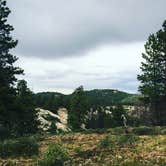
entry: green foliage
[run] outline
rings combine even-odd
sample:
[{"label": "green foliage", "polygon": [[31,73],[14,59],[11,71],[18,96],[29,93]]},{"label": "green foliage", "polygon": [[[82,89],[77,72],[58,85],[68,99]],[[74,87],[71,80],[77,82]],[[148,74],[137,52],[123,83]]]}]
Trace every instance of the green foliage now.
[{"label": "green foliage", "polygon": [[137,103],[139,103],[139,97],[141,96],[137,95],[129,95],[128,97],[124,98],[121,102],[122,104],[127,105],[133,105]]},{"label": "green foliage", "polygon": [[145,126],[139,126],[141,127],[134,128],[133,131],[135,134],[142,135],[149,135],[153,134],[153,129],[149,127]]},{"label": "green foliage", "polygon": [[84,152],[81,146],[77,147],[74,149],[74,150],[77,155],[81,157],[84,153]]},{"label": "green foliage", "polygon": [[118,105],[113,109],[112,110],[112,117],[113,115],[112,122],[111,121],[112,125],[111,123],[112,127],[116,127],[121,126],[123,125],[121,115],[122,117],[122,114],[126,116],[124,117],[127,117],[127,113],[125,109],[124,109],[122,105]]},{"label": "green foliage", "polygon": [[141,127],[136,127],[133,129],[133,133],[140,135],[152,135],[161,134],[161,130],[162,131],[160,127],[154,127],[140,126]]},{"label": "green foliage", "polygon": [[17,96],[15,104],[16,105],[17,115],[17,120],[16,125],[17,123],[16,130],[15,128],[16,135],[22,136],[26,134],[35,133],[39,130],[38,129],[39,122],[37,119],[37,111],[35,110],[33,98],[33,94],[29,89],[27,86],[27,82],[24,80],[20,80],[17,85]]},{"label": "green foliage", "polygon": [[12,140],[6,140],[2,142],[0,142],[0,157],[5,158],[5,157],[9,157],[26,156],[30,156],[37,155],[38,153],[38,148],[39,148],[37,143],[35,139],[26,137],[21,138]]},{"label": "green foliage", "polygon": [[44,133],[39,133],[39,132],[35,134],[30,134],[30,135],[26,137],[29,137],[31,139],[36,140],[34,141],[38,142],[43,140],[48,136],[47,133],[42,132]]},{"label": "green foliage", "polygon": [[116,90],[109,89],[105,89],[99,90],[101,89],[96,89],[94,90],[86,91],[86,94],[88,98],[88,100],[91,106],[105,106],[121,104],[121,103],[126,104],[131,103],[129,104],[134,104],[133,100],[132,99],[133,98],[129,98],[132,100],[128,100],[127,102],[122,101],[125,99],[136,95],[131,94]]},{"label": "green foliage", "polygon": [[111,134],[116,135],[120,135],[125,133],[124,128],[120,127],[117,127],[113,128],[108,129],[108,132]]},{"label": "green foliage", "polygon": [[48,131],[49,132],[53,134],[57,133],[57,127],[55,123],[55,122],[52,121],[50,127]]},{"label": "green foliage", "polygon": [[[17,60],[17,57],[13,56],[10,52],[11,49],[15,48],[17,44],[17,40],[14,40],[11,35],[11,33],[14,29],[12,26],[7,23],[7,19],[11,11],[10,10],[6,5],[6,1],[5,0],[1,0],[0,3],[0,44],[0,93],[0,125],[5,127],[7,131],[8,130],[12,130],[11,129],[14,125],[15,119],[14,104],[15,97],[16,91],[14,85],[17,80],[16,75],[18,75],[22,73],[24,71],[19,68],[14,66],[14,64]],[[4,137],[2,134],[0,137]]]},{"label": "green foliage", "polygon": [[115,137],[113,136],[108,136],[104,138],[105,139],[100,140],[99,145],[99,147],[104,148],[106,148],[111,147],[111,148],[115,146]]},{"label": "green foliage", "polygon": [[[90,107],[97,106],[106,106],[120,104],[129,104],[133,105],[138,102],[138,95],[132,94],[127,93],[115,90],[107,89],[100,90],[96,89],[95,90],[85,91],[84,92],[85,95],[88,101],[88,103]],[[39,107],[53,111],[55,114],[56,112],[56,111],[59,107],[63,107],[70,108],[70,103],[71,99],[73,96],[72,94],[68,95],[60,94],[62,93],[52,92],[41,92],[43,93],[39,93],[35,94],[35,103],[36,107]]]},{"label": "green foliage", "polygon": [[105,107],[95,107],[91,109],[90,115],[87,121],[87,128],[91,128],[95,129],[100,128],[108,128],[121,126],[123,125],[121,115],[122,117],[122,113],[128,120],[127,113],[127,109],[126,111],[122,105],[117,105],[115,106],[109,107],[111,108]]},{"label": "green foliage", "polygon": [[95,133],[99,134],[103,134],[108,132],[107,129],[104,128],[100,129],[102,128],[98,128],[96,129],[88,129],[82,132],[82,133],[89,134]]},{"label": "green foliage", "polygon": [[68,121],[69,127],[70,125],[72,129],[76,129],[76,130],[81,128],[81,124],[85,123],[85,116],[87,112],[88,108],[88,102],[86,96],[84,92],[83,86],[81,86],[77,88],[72,95],[70,106],[70,108],[68,116]]},{"label": "green foliage", "polygon": [[17,40],[13,40],[13,39],[10,33],[15,29],[11,26],[12,25],[7,24],[7,18],[11,11],[10,10],[6,5],[6,1],[5,0],[1,0],[0,3],[0,44],[0,99],[0,133],[1,131],[0,139],[2,139],[6,138],[10,136],[21,136],[25,134],[37,132],[37,125],[38,125],[36,112],[34,108],[32,92],[27,88],[27,83],[23,80],[19,81],[17,85],[17,89],[15,88],[15,84],[17,80],[16,75],[24,73],[22,72],[24,71],[19,68],[14,66],[14,64],[17,60],[17,58],[11,54],[10,53],[11,48],[15,48],[17,44]]},{"label": "green foliage", "polygon": [[100,140],[99,145],[99,147],[104,148],[115,148],[117,146],[125,146],[134,144],[135,142],[139,140],[139,137],[134,135],[128,134],[129,135],[124,134],[122,135],[109,135],[104,138],[105,139]]},{"label": "green foliage", "polygon": [[56,92],[40,92],[42,93],[38,93],[34,95],[35,106],[38,107],[40,107],[44,109],[50,110],[55,113],[57,113],[57,109],[61,107],[69,108],[70,99],[70,95],[68,96],[69,95],[64,95],[60,93]]},{"label": "green foliage", "polygon": [[166,124],[165,116],[166,116],[165,110],[166,108],[166,102],[165,104],[166,98],[166,48],[166,21],[165,21],[161,30],[160,30],[156,33],[149,36],[148,40],[145,45],[145,52],[147,53],[143,53],[142,56],[144,60],[141,64],[142,75],[138,75],[138,79],[141,83],[139,90],[144,96],[145,101],[149,104],[152,114],[152,120],[153,124],[158,125],[162,125]]},{"label": "green foliage", "polygon": [[69,156],[66,150],[66,148],[65,150],[62,146],[55,144],[51,144],[48,149],[48,150],[45,154],[42,160],[40,161],[39,161],[38,165],[41,166],[63,166],[65,161],[69,160]]},{"label": "green foliage", "polygon": [[117,145],[122,146],[126,145],[130,145],[134,143],[139,140],[139,137],[134,135],[128,134],[129,135],[124,135],[118,136],[117,141]]}]

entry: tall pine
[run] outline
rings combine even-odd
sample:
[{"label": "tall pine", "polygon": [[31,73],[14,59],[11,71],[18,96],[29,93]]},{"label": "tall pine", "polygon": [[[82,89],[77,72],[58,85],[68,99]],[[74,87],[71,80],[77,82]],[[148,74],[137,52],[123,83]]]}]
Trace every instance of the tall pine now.
[{"label": "tall pine", "polygon": [[16,133],[18,136],[22,136],[26,134],[35,133],[38,131],[38,127],[39,123],[37,115],[37,111],[35,109],[34,96],[32,92],[27,86],[27,82],[24,80],[19,80],[17,86],[17,95],[16,102],[17,118],[17,124]]},{"label": "tall pine", "polygon": [[6,1],[4,0],[0,0],[0,126],[3,127],[7,128],[5,129],[9,129],[13,126],[12,122],[14,118],[13,104],[14,102],[16,91],[14,87],[14,85],[17,80],[15,76],[17,74],[21,74],[23,71],[19,68],[14,66],[14,64],[17,60],[17,57],[12,55],[10,52],[11,49],[15,48],[17,44],[17,40],[14,40],[11,35],[11,33],[14,29],[12,26],[7,23],[7,18],[11,11],[10,10],[6,5]]},{"label": "tall pine", "polygon": [[88,101],[85,94],[83,87],[84,86],[81,86],[77,88],[72,95],[70,105],[70,107],[68,119],[68,123],[71,128],[75,130],[80,129],[82,124],[85,124],[85,120],[88,108]]},{"label": "tall pine", "polygon": [[144,100],[149,106],[150,110],[152,113],[153,124],[158,125],[164,125],[165,122],[164,117],[165,119],[166,105],[165,107],[166,99],[166,20],[163,25],[163,28],[156,33],[149,36],[148,40],[145,45],[145,53],[141,54],[144,60],[141,65],[142,74],[138,75],[138,79],[141,83],[139,90],[143,95],[144,96]]}]

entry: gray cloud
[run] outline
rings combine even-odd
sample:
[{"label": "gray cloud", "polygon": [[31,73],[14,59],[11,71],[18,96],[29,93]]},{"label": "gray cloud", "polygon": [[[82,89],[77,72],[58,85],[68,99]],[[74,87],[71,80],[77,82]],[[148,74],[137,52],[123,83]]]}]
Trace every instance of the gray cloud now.
[{"label": "gray cloud", "polygon": [[98,46],[103,44],[112,43],[141,41],[145,41],[149,34],[158,30],[165,18],[166,14],[165,8],[166,4],[166,0],[159,0],[155,1],[149,0],[109,0],[84,0],[80,1],[76,0],[72,0],[68,1],[64,0],[49,0],[45,1],[37,0],[11,0],[7,2],[12,11],[9,21],[15,28],[14,36],[19,39],[19,44],[15,52],[21,55],[44,58],[58,58],[76,55],[80,56],[85,52]]}]

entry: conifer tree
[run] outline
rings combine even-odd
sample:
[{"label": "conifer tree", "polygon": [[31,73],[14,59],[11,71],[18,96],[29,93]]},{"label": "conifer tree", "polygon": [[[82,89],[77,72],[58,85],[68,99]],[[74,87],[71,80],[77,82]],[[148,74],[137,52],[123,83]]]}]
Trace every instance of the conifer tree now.
[{"label": "conifer tree", "polygon": [[14,66],[14,64],[17,60],[17,57],[12,55],[10,52],[11,49],[15,48],[17,44],[17,40],[14,40],[11,35],[11,33],[14,29],[12,26],[7,23],[7,18],[11,11],[10,10],[6,5],[6,1],[4,0],[0,0],[0,122],[1,126],[4,126],[9,129],[13,125],[12,122],[14,118],[13,108],[13,104],[16,92],[14,85],[17,80],[15,76],[15,75],[20,74],[24,71],[19,68]]},{"label": "conifer tree", "polygon": [[[153,119],[153,123],[157,125],[160,125],[164,123],[163,118],[164,114],[165,116],[166,108],[165,104],[166,98],[166,20],[163,25],[163,28],[156,33],[149,36],[148,40],[145,45],[145,52],[147,53],[143,53],[142,56],[144,60],[144,62],[142,62],[141,67],[142,72],[139,76],[138,74],[138,79],[141,83],[139,90],[144,96],[144,101],[146,101],[149,105],[152,112]],[[160,105],[164,106],[161,109]]]},{"label": "conifer tree", "polygon": [[37,112],[35,109],[34,104],[35,106],[34,101],[33,94],[27,86],[27,82],[24,80],[19,80],[17,86],[17,98],[16,102],[17,114],[17,131],[16,129],[17,135],[21,136],[26,134],[35,133],[37,132],[39,123],[37,119]]},{"label": "conifer tree", "polygon": [[85,123],[85,116],[87,112],[88,108],[88,102],[86,96],[84,92],[83,86],[81,86],[77,88],[72,95],[70,106],[68,121],[69,124],[72,129],[80,129],[82,124]]}]

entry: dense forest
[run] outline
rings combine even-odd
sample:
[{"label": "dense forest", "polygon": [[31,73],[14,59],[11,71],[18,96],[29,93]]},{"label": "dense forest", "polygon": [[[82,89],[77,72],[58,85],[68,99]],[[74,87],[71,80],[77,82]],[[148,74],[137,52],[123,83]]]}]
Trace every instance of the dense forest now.
[{"label": "dense forest", "polygon": [[[139,99],[138,101],[139,95],[137,94],[131,94],[124,92],[116,90],[106,89],[101,90],[97,89],[93,89],[95,90],[84,91],[85,94],[88,101],[89,107],[98,106],[111,106],[120,104],[127,105],[135,105],[139,103]],[[34,94],[34,98],[36,105],[36,107],[39,107],[50,110],[55,111],[60,107],[64,107],[69,108],[70,102],[73,94],[65,95],[61,93],[53,92],[39,92],[41,93]]]}]

